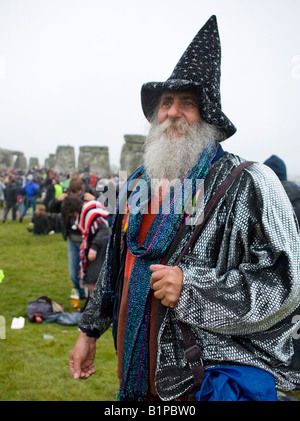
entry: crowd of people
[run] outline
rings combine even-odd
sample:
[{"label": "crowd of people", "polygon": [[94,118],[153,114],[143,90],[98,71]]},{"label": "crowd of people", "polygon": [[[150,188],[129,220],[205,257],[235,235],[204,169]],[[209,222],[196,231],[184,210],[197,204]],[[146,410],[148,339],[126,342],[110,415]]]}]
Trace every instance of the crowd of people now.
[{"label": "crowd of people", "polygon": [[[3,171],[0,175],[1,199],[0,205],[3,211],[3,223],[6,223],[10,210],[12,220],[17,220],[21,223],[27,214],[29,223],[26,229],[36,235],[43,235],[60,233],[67,242],[70,278],[81,299],[89,298],[95,284],[104,259],[108,239],[109,231],[113,216],[113,210],[108,205],[108,200],[105,194],[111,184],[117,198],[119,187],[119,180],[117,175],[111,175],[105,178],[88,172],[72,175],[56,173],[52,170],[33,168],[27,173],[20,170]],[[101,196],[103,196],[103,204],[101,204]]]},{"label": "crowd of people", "polygon": [[[19,220],[21,223],[26,215],[33,215],[38,208],[40,212],[46,212],[49,218],[49,232],[51,229],[59,229],[55,222],[51,220],[51,212],[49,208],[49,203],[60,196],[69,191],[69,184],[73,175],[66,173],[60,173],[56,172],[52,169],[33,167],[28,171],[18,169],[0,170],[0,208],[2,211],[2,220],[4,224],[11,210],[11,220]],[[99,196],[107,184],[111,181],[115,186],[117,192],[119,184],[118,174],[110,174],[105,177],[102,177],[96,174],[91,174],[88,172],[80,173],[81,178],[86,190],[91,192],[95,198]]]}]

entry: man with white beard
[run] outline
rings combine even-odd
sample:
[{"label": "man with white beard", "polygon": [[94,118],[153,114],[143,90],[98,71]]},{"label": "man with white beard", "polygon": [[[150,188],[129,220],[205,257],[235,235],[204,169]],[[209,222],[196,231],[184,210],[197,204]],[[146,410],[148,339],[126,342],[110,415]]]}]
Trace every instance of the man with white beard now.
[{"label": "man with white beard", "polygon": [[211,141],[220,140],[221,133],[213,126],[208,124],[201,119],[197,102],[196,93],[191,90],[186,92],[175,93],[167,92],[162,96],[161,103],[158,113],[154,113],[154,118],[149,131],[146,141],[144,159],[144,164],[150,179],[165,179],[172,180],[180,178],[196,164],[200,153]]},{"label": "man with white beard", "polygon": [[[152,125],[145,145],[144,162],[129,178],[120,196],[107,251],[107,257],[93,294],[79,324],[81,332],[69,359],[70,371],[75,379],[85,379],[95,373],[94,361],[97,340],[111,325],[118,357],[119,400],[240,400],[277,400],[277,389],[292,390],[300,386],[299,365],[294,351],[300,290],[299,275],[300,244],[298,227],[289,201],[275,174],[263,165],[253,162],[236,174],[244,160],[223,150],[220,143],[234,134],[236,129],[221,109],[219,88],[220,76],[220,45],[216,19],[213,15],[195,37],[167,81],[144,83],[141,93],[143,112]],[[194,206],[178,206],[182,198]],[[233,173],[236,177],[224,188],[224,184]],[[162,195],[157,189],[162,185]]]}]

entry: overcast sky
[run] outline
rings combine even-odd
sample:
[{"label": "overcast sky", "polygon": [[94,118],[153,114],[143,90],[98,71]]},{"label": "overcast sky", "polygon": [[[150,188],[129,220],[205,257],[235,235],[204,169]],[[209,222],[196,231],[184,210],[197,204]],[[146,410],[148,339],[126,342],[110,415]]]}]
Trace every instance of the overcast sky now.
[{"label": "overcast sky", "polygon": [[81,0],[0,0],[0,147],[24,152],[27,158],[38,157],[40,164],[60,145],[74,145],[77,160],[80,146],[109,146],[110,163],[118,167],[125,134],[147,134],[148,125],[140,106],[140,88],[144,82],[166,80],[194,36],[212,14],[217,16],[222,49],[222,76],[221,83],[222,109],[237,128],[237,134],[223,143],[224,148],[245,158],[262,162],[272,154],[278,154],[286,163],[290,177],[300,176],[300,0]]}]

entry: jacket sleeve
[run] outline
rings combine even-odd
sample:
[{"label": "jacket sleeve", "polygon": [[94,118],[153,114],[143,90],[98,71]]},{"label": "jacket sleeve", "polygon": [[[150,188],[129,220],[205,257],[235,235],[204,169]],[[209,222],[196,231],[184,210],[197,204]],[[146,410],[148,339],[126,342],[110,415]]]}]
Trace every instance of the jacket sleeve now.
[{"label": "jacket sleeve", "polygon": [[91,248],[97,251],[105,249],[107,245],[109,237],[109,230],[107,226],[103,224],[102,223],[99,227],[99,228],[93,239],[92,239],[90,248]]},{"label": "jacket sleeve", "polygon": [[48,211],[52,213],[60,213],[61,209],[61,202],[55,198],[53,198],[53,199],[49,201],[48,207]]},{"label": "jacket sleeve", "polygon": [[299,268],[300,264],[300,246],[299,233],[291,205],[277,177],[263,166],[255,163],[254,170],[245,172],[238,186],[233,187],[214,213],[197,241],[193,252],[187,255],[180,264],[184,277],[182,292],[175,310],[177,318],[187,323],[213,332],[232,335],[253,333],[268,329],[292,313],[299,306],[300,284]]},{"label": "jacket sleeve", "polygon": [[88,336],[92,336],[97,338],[101,336],[110,326],[112,322],[112,318],[108,316],[104,317],[101,313],[101,302],[103,294],[103,289],[105,277],[106,269],[106,260],[103,265],[99,275],[98,280],[91,296],[88,301],[87,305],[83,313],[80,321],[78,325],[81,330],[85,332]]}]

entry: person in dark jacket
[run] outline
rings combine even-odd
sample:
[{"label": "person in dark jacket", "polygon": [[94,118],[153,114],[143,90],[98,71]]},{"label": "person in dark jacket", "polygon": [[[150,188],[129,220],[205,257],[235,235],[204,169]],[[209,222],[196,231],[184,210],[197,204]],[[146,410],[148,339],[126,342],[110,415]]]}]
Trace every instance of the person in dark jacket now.
[{"label": "person in dark jacket", "polygon": [[68,192],[63,193],[57,198],[53,198],[48,204],[48,210],[50,213],[54,213],[58,214],[60,229],[64,238],[67,242],[68,250],[69,270],[70,278],[73,283],[75,288],[79,291],[80,298],[82,299],[86,298],[84,289],[80,288],[78,275],[79,271],[80,257],[80,247],[82,239],[80,232],[74,223],[76,218],[72,215],[67,218],[62,217],[62,205],[65,199],[72,196],[77,197],[83,202],[94,200],[96,197],[86,190],[86,187],[82,179],[78,174],[71,177]]},{"label": "person in dark jacket", "polygon": [[282,184],[286,193],[290,200],[294,209],[299,225],[300,223],[300,190],[299,186],[295,183],[291,181],[287,180],[287,171],[286,166],[283,160],[275,155],[273,155],[263,163],[273,170],[278,177]]},{"label": "person in dark jacket", "polygon": [[37,210],[35,211],[33,216],[32,221],[34,225],[33,229],[33,233],[36,235],[45,235],[49,233],[50,229],[50,225],[48,217],[46,211],[46,206],[42,204],[40,205],[39,205]]},{"label": "person in dark jacket", "polygon": [[47,212],[48,210],[48,206],[49,202],[55,198],[55,191],[53,183],[53,179],[48,178],[45,182],[44,189],[45,187],[46,192],[45,199],[44,197],[43,203],[46,207]]},{"label": "person in dark jacket", "polygon": [[12,178],[4,191],[5,198],[6,204],[4,211],[3,218],[3,223],[5,223],[7,219],[8,212],[12,209],[12,220],[16,220],[17,208],[17,202],[18,190],[16,184],[15,179]]}]

